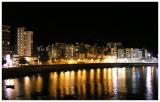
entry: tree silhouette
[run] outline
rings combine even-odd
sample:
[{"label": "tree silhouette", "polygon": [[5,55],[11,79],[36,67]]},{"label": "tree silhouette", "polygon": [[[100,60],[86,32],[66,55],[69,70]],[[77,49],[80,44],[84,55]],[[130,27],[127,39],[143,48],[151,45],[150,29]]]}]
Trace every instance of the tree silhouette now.
[{"label": "tree silhouette", "polygon": [[2,65],[3,65],[8,62],[3,58],[2,59]]},{"label": "tree silhouette", "polygon": [[27,62],[25,58],[24,57],[20,57],[19,60],[19,64],[26,64]]},{"label": "tree silhouette", "polygon": [[48,52],[46,51],[44,51],[40,53],[40,60],[42,63],[46,63],[49,59]]}]

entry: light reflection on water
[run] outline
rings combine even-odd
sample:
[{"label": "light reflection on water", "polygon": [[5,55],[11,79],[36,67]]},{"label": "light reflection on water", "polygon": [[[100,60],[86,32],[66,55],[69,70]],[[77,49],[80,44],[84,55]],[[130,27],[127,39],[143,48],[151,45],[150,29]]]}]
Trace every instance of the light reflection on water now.
[{"label": "light reflection on water", "polygon": [[147,71],[146,82],[146,98],[148,99],[152,99],[152,93],[153,95],[152,90],[152,73],[153,75],[151,67],[147,67]]},{"label": "light reflection on water", "polygon": [[32,97],[30,97],[31,91],[30,89],[32,89],[31,86],[31,82],[29,77],[27,76],[25,77],[24,78],[24,92],[25,92],[24,94],[28,100],[29,99]]},{"label": "light reflection on water", "polygon": [[[59,85],[60,89],[59,87],[60,91],[60,96],[63,97],[64,91],[64,72],[60,72],[60,76],[59,81],[60,84]],[[52,78],[51,77],[51,79],[52,79]]]},{"label": "light reflection on water", "polygon": [[126,68],[124,67],[122,68],[118,68],[118,92],[121,93],[126,93],[127,89],[126,91],[126,73],[125,75],[126,71]]},{"label": "light reflection on water", "polygon": [[118,78],[117,73],[118,75],[117,70],[117,68],[113,68],[112,70],[113,76],[112,75],[113,79],[113,87],[114,91],[112,92],[114,92],[114,96],[117,96],[118,94],[118,87],[117,80],[118,82],[117,78],[118,80],[117,76]]},{"label": "light reflection on water", "polygon": [[137,84],[136,81],[136,70],[134,66],[132,69],[132,88],[133,94],[135,94],[137,90],[136,85]]},{"label": "light reflection on water", "polygon": [[[139,99],[156,99],[154,94],[157,89],[154,89],[157,82],[157,75],[153,75],[156,73],[155,70],[156,67],[152,66],[147,66],[149,67],[126,67],[118,68],[120,67],[111,68],[107,68],[85,69],[80,69],[76,71],[70,71],[62,72],[64,71],[58,72],[52,72],[48,74],[40,74],[31,76],[27,76],[22,78],[9,79],[3,80],[3,89],[4,91],[2,95],[6,98],[4,99],[33,99],[36,97],[40,97],[36,99],[43,99],[42,97],[47,97],[47,99],[65,99],[66,95],[71,95],[76,97],[76,99],[133,99],[135,98],[131,96],[137,95],[135,96]],[[43,96],[32,96],[33,92],[43,93]],[[5,88],[5,85],[15,85],[14,89],[9,88]],[[132,95],[130,96],[128,98],[128,95]]]},{"label": "light reflection on water", "polygon": [[[7,88],[5,89],[6,93],[6,96],[8,96],[8,99],[12,99],[16,97],[15,96],[14,91],[16,90]],[[4,85],[13,85],[15,84],[15,80],[13,79],[10,79],[2,81],[4,82]],[[4,86],[4,87],[5,87],[6,86]]]},{"label": "light reflection on water", "polygon": [[95,82],[94,77],[94,73],[95,75],[94,69],[91,69],[90,72],[90,83],[89,81],[91,89],[90,90],[91,96],[95,95],[94,94],[94,88],[95,84],[94,80]]},{"label": "light reflection on water", "polygon": [[36,81],[36,92],[41,92],[42,90],[43,85],[42,82],[43,84],[42,76],[38,75],[35,81]]},{"label": "light reflection on water", "polygon": [[112,69],[110,67],[108,70],[108,88],[109,88],[108,92],[112,97],[114,93],[113,92],[113,81],[112,77],[113,79],[112,74]]},{"label": "light reflection on water", "polygon": [[107,74],[108,76],[107,69],[108,68],[104,68],[103,71],[103,86],[104,90],[101,91],[105,93],[103,94],[107,94],[108,92],[108,88],[107,90],[108,84],[108,80],[107,82],[108,79]]}]

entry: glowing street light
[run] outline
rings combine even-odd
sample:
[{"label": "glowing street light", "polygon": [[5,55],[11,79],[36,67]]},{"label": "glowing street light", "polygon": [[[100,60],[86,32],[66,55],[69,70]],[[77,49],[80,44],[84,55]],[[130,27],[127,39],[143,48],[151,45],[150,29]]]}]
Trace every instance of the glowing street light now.
[{"label": "glowing street light", "polygon": [[148,53],[148,57],[150,60],[151,55],[152,54]]}]

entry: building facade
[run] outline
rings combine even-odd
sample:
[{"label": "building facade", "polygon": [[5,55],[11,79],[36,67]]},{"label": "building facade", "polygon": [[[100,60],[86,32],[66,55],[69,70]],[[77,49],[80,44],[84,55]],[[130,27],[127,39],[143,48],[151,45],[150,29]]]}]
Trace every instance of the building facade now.
[{"label": "building facade", "polygon": [[141,49],[135,48],[126,48],[125,50],[125,54],[126,58],[131,58],[134,59],[132,58],[137,59],[143,59],[143,53]]},{"label": "building facade", "polygon": [[117,54],[118,59],[125,58],[125,49],[118,49],[118,56]]},{"label": "building facade", "polygon": [[131,52],[130,48],[126,48],[125,50],[125,54],[126,58],[131,58]]},{"label": "building facade", "polygon": [[74,45],[72,44],[68,44],[67,46],[66,44],[65,57],[67,59],[73,59],[75,51],[74,50]]},{"label": "building facade", "polygon": [[148,59],[149,58],[148,54],[149,54],[147,49],[145,49],[144,52],[144,59]]},{"label": "building facade", "polygon": [[137,50],[137,58],[139,59],[143,59],[143,55],[142,50],[138,49]]},{"label": "building facade", "polygon": [[19,27],[21,28],[17,28],[17,52],[19,56],[32,56],[33,48],[33,32],[31,31],[26,31],[26,28],[24,27]]},{"label": "building facade", "polygon": [[115,57],[116,59],[117,57],[117,48],[111,48],[111,56]]},{"label": "building facade", "polygon": [[2,56],[5,57],[6,57],[7,54],[10,54],[10,26],[4,25],[2,25]]}]

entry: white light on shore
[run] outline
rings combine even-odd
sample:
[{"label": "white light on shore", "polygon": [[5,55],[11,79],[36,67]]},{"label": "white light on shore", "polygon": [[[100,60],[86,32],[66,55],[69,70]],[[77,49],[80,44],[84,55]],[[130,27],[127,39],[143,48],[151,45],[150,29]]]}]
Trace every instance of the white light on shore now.
[{"label": "white light on shore", "polygon": [[2,65],[5,67],[10,66],[12,65],[12,61],[9,54],[7,54],[6,57],[6,64]]},{"label": "white light on shore", "polygon": [[6,55],[6,60],[8,65],[10,62],[10,55]]}]

